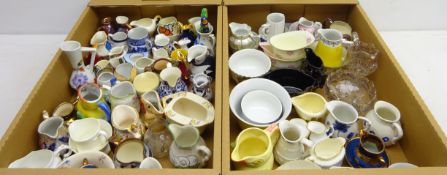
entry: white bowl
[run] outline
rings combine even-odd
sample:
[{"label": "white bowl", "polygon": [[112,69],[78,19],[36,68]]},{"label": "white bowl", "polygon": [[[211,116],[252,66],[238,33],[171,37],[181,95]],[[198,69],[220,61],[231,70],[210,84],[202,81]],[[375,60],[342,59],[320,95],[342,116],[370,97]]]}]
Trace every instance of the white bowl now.
[{"label": "white bowl", "polygon": [[230,97],[230,108],[232,112],[238,119],[240,127],[243,129],[254,126],[255,127],[265,128],[270,124],[259,124],[251,122],[248,119],[243,113],[241,107],[241,102],[244,95],[251,91],[256,90],[264,90],[270,92],[280,100],[282,107],[282,115],[275,123],[286,119],[289,115],[291,111],[292,107],[290,96],[286,90],[282,86],[275,82],[267,79],[261,78],[252,78],[254,79],[249,79],[242,82],[236,85],[231,92]]},{"label": "white bowl", "polygon": [[230,70],[231,70],[233,78],[236,82],[240,82],[241,80],[250,78],[261,77],[269,71],[271,67],[271,63],[270,59],[266,54],[261,51],[254,49],[244,49],[238,51],[231,55],[228,62]]},{"label": "white bowl", "polygon": [[306,31],[290,31],[292,32],[287,32],[276,35],[272,37],[269,41],[273,48],[273,53],[279,56],[283,59],[289,61],[296,61],[296,60],[304,58],[305,56],[304,48],[307,47],[312,44],[315,40],[314,36],[310,33]]},{"label": "white bowl", "polygon": [[267,124],[273,123],[281,117],[282,107],[281,103],[277,97],[268,91],[260,90],[249,91],[246,95],[244,95],[241,102],[241,106],[243,114],[247,117],[247,119],[254,123]]}]

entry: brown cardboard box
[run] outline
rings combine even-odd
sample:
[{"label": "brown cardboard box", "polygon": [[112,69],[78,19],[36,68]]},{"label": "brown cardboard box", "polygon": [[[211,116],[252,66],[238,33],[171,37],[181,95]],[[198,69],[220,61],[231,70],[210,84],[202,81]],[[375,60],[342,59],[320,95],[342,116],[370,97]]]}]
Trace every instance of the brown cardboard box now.
[{"label": "brown cardboard box", "polygon": [[[447,168],[439,168],[447,166],[447,139],[433,117],[393,56],[370,21],[361,7],[356,0],[236,0],[224,0],[223,18],[223,48],[223,93],[222,148],[222,174],[322,174],[422,174],[426,173],[435,174],[446,174]],[[398,170],[392,169],[362,169],[350,170],[346,169],[330,170],[306,170],[284,171],[236,171],[231,164],[230,155],[230,143],[234,141],[236,137],[241,130],[229,108],[229,95],[235,84],[229,77],[228,59],[231,54],[229,50],[229,29],[228,24],[231,22],[246,23],[256,30],[266,21],[266,16],[272,12],[280,12],[285,14],[287,22],[297,21],[299,17],[304,16],[310,20],[324,21],[328,16],[334,20],[342,20],[350,23],[354,31],[358,32],[361,40],[374,43],[380,51],[379,60],[379,69],[369,77],[375,84],[379,99],[391,102],[400,109],[402,126],[404,131],[404,136],[396,146],[386,148],[392,162],[409,162],[424,168]]]},{"label": "brown cardboard box", "polygon": [[118,169],[84,170],[71,170],[65,169],[51,170],[37,169],[39,170],[25,169],[7,169],[9,163],[27,154],[31,151],[38,149],[38,140],[37,127],[42,119],[41,115],[43,110],[47,110],[51,113],[58,104],[65,101],[69,101],[76,94],[69,86],[68,81],[72,71],[70,64],[61,51],[58,51],[27,99],[1,140],[0,145],[0,174],[88,174],[122,174],[145,174],[149,173],[162,174],[219,174],[221,170],[221,102],[222,73],[221,69],[222,47],[222,9],[220,0],[209,1],[202,0],[193,2],[181,0],[159,1],[143,1],[128,0],[124,1],[104,0],[93,0],[84,10],[66,39],[67,40],[77,40],[87,47],[91,36],[95,33],[100,22],[104,17],[109,16],[114,17],[118,15],[126,15],[132,20],[148,17],[152,18],[156,15],[167,16],[176,16],[180,22],[186,23],[188,18],[196,16],[200,16],[201,8],[208,7],[209,20],[215,27],[215,34],[217,39],[216,54],[216,77],[214,85],[215,97],[213,103],[215,107],[215,117],[214,124],[210,126],[202,136],[205,140],[207,145],[212,151],[212,157],[208,162],[206,167],[202,169],[173,169],[168,157],[160,160],[164,169],[158,170]]}]

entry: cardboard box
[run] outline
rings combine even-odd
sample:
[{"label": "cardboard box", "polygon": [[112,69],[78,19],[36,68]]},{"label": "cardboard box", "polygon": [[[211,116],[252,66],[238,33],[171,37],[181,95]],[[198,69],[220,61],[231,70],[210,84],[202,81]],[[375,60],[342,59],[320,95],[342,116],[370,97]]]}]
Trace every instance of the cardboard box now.
[{"label": "cardboard box", "polygon": [[179,21],[186,23],[188,18],[196,16],[200,16],[201,8],[208,7],[209,21],[215,28],[215,33],[217,41],[216,52],[216,79],[214,80],[215,96],[213,103],[215,108],[215,117],[214,124],[210,126],[202,136],[213,154],[206,167],[202,169],[173,169],[168,157],[160,160],[164,169],[160,170],[116,169],[75,170],[63,169],[40,169],[36,170],[30,169],[7,169],[9,163],[27,154],[31,151],[39,149],[37,128],[42,119],[42,111],[47,110],[51,113],[58,104],[65,101],[69,101],[77,93],[69,87],[68,81],[72,71],[69,61],[61,51],[58,51],[27,99],[1,140],[0,145],[0,174],[149,174],[219,174],[221,170],[221,127],[222,77],[221,64],[222,42],[221,38],[222,34],[222,9],[220,0],[202,0],[193,2],[181,0],[161,1],[140,1],[128,0],[124,1],[104,0],[93,0],[84,10],[71,31],[65,40],[76,40],[82,43],[83,46],[88,46],[90,39],[97,29],[100,22],[104,17],[122,15],[128,16],[132,20],[148,17],[152,18],[156,15],[167,16],[176,16]]},{"label": "cardboard box", "polygon": [[[223,77],[223,93],[222,148],[222,174],[312,174],[316,175],[331,174],[423,174],[427,173],[434,174],[446,174],[447,168],[440,168],[447,166],[447,139],[433,117],[397,62],[357,1],[352,0],[257,0],[225,0],[223,12]],[[230,152],[230,143],[234,141],[241,130],[238,125],[236,117],[232,115],[229,105],[229,95],[235,84],[229,76],[228,59],[231,54],[229,48],[229,39],[230,33],[228,25],[230,22],[247,23],[255,32],[266,20],[266,16],[272,12],[280,12],[285,14],[287,22],[294,22],[303,16],[312,21],[323,21],[329,17],[334,20],[341,20],[346,21],[352,26],[353,30],[358,32],[362,41],[374,43],[380,51],[379,60],[379,69],[369,77],[374,83],[377,90],[378,99],[387,101],[397,106],[401,113],[401,119],[404,135],[397,145],[387,148],[391,163],[400,162],[409,162],[422,167],[415,169],[366,169],[310,170],[274,171],[238,171],[231,165]],[[291,117],[297,117],[293,111]]]}]

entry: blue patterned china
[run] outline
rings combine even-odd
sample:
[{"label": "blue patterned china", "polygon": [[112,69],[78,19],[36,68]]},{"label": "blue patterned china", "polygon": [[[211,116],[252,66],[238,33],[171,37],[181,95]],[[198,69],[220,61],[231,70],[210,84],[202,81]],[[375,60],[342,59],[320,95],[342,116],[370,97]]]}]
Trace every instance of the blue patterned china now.
[{"label": "blue patterned china", "polygon": [[390,165],[390,161],[388,156],[385,150],[385,146],[382,140],[378,137],[374,135],[369,134],[365,131],[362,130],[360,136],[349,141],[346,147],[346,155],[345,157],[349,165],[355,168],[385,168]]}]

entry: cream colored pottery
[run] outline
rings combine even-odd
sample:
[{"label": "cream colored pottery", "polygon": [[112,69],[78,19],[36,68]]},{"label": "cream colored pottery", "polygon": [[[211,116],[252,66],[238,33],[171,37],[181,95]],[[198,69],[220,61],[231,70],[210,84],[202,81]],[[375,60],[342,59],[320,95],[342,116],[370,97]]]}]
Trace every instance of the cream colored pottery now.
[{"label": "cream colored pottery", "polygon": [[162,167],[159,161],[156,159],[152,157],[148,157],[144,159],[140,164],[139,168],[146,169],[162,169]]},{"label": "cream colored pottery", "polygon": [[[148,70],[153,63],[155,61],[152,59],[150,59],[146,57],[143,57],[138,59],[135,62],[135,67],[137,70],[137,74],[141,74],[145,72],[146,70],[147,68]],[[158,75],[157,76],[158,78]]]},{"label": "cream colored pottery", "polygon": [[144,106],[145,112],[143,116],[142,115],[141,120],[145,125],[147,127],[151,126],[152,122],[154,122],[156,118],[162,118],[164,115],[164,109],[161,103],[161,100],[157,92],[158,91],[150,91],[145,93],[141,96],[141,100]]},{"label": "cream colored pottery", "polygon": [[[42,149],[37,151],[32,151],[25,156],[9,164],[8,168],[56,168],[57,166],[61,161],[60,157],[62,152],[70,148],[67,147],[69,146],[62,146],[55,150],[54,152],[46,149]],[[69,150],[70,152],[65,155],[67,155],[71,154],[71,151]]]},{"label": "cream colored pottery", "polygon": [[116,167],[123,168],[132,168],[139,167],[141,162],[147,157],[153,156],[151,154],[151,153],[150,149],[146,146],[144,144],[141,140],[137,139],[127,139],[119,144],[115,150],[114,159],[114,163]]},{"label": "cream colored pottery", "polygon": [[305,159],[308,160],[312,161],[321,167],[325,169],[327,169],[334,166],[340,166],[342,165],[345,154],[344,144],[347,143],[345,139],[341,137],[337,137],[339,138],[333,138],[324,140],[318,143],[312,148],[310,156]]},{"label": "cream colored pottery", "polygon": [[[213,105],[209,101],[202,97],[190,92],[180,92],[163,97],[163,105],[165,110],[165,114],[169,122],[174,123],[181,125],[190,125],[196,127],[202,134],[206,127],[214,121],[214,115],[215,113]],[[168,99],[170,100],[168,103]]]},{"label": "cream colored pottery", "polygon": [[88,118],[76,120],[70,124],[68,128],[70,136],[69,143],[69,147],[76,153],[92,151],[99,151],[104,149],[108,145],[108,141],[112,136],[113,133],[112,128],[108,122],[104,120],[100,119]]},{"label": "cream colored pottery", "polygon": [[307,92],[305,93],[300,95],[292,98],[292,103],[294,106],[296,111],[301,118],[308,121],[311,120],[317,120],[325,116],[327,110],[325,106],[327,102],[324,97],[316,93],[311,92]]},{"label": "cream colored pottery", "polygon": [[128,105],[134,108],[138,111],[140,111],[140,102],[137,95],[135,88],[131,82],[127,81],[123,81],[123,82],[118,83],[111,88],[110,93],[110,97],[111,107],[112,111],[116,106],[123,104]]},{"label": "cream colored pottery", "polygon": [[103,31],[97,31],[92,37],[90,41],[90,43],[92,46],[96,46],[97,52],[97,56],[102,57],[107,57],[109,53],[109,52],[106,47],[107,38],[108,38],[106,33]]},{"label": "cream colored pottery", "polygon": [[146,29],[149,33],[152,36],[155,30],[157,25],[156,22],[158,20],[162,17],[158,15],[153,18],[155,19],[147,18],[143,18],[135,21],[131,21],[130,24],[132,26],[138,27],[142,27]]},{"label": "cream colored pottery", "polygon": [[263,130],[258,128],[252,127],[245,129],[239,133],[236,139],[236,145],[231,154],[231,159],[235,169],[240,170],[270,170],[273,168],[274,160],[273,152],[273,148],[277,141],[280,136],[278,126],[278,124],[273,124]]},{"label": "cream colored pottery", "polygon": [[212,153],[210,149],[206,145],[203,139],[200,135],[198,130],[194,127],[190,125],[182,126],[175,124],[170,124],[168,127],[174,138],[174,142],[172,142],[170,148],[169,153],[170,161],[175,167],[180,168],[200,168],[205,166],[207,161],[211,158]]},{"label": "cream colored pottery", "polygon": [[281,165],[275,170],[288,170],[305,169],[321,169],[321,167],[320,167],[314,163],[310,161],[306,160],[294,160]]},{"label": "cream colored pottery", "polygon": [[329,138],[334,133],[334,129],[332,127],[328,127],[322,123],[317,121],[310,121],[307,123],[307,127],[310,132],[309,138],[312,142],[317,143],[321,141]]},{"label": "cream colored pottery", "polygon": [[97,168],[115,168],[114,164],[111,158],[105,153],[98,151],[92,151],[88,152],[78,153],[68,158],[63,160],[58,166],[57,168],[71,168],[76,169],[81,168],[85,166],[85,161],[87,161],[91,168],[91,166],[93,166]]},{"label": "cream colored pottery", "polygon": [[352,27],[347,23],[343,21],[334,21],[330,26],[331,29],[335,29],[339,31],[344,35],[342,36],[346,36],[350,38],[352,37]]},{"label": "cream colored pottery", "polygon": [[133,82],[135,89],[139,95],[141,95],[146,92],[153,91],[151,90],[156,90],[160,83],[159,78],[157,74],[152,72],[145,72],[136,76]]},{"label": "cream colored pottery", "polygon": [[315,41],[315,39],[313,35],[308,32],[304,31],[291,31],[293,32],[288,32],[276,35],[272,37],[269,41],[270,43],[273,47],[273,54],[277,55],[282,58],[281,59],[289,61],[295,61],[304,58],[305,56],[304,48],[307,47]]},{"label": "cream colored pottery", "polygon": [[296,118],[289,120],[283,120],[279,122],[279,128],[281,136],[273,151],[275,159],[280,165],[290,161],[303,159],[307,155],[309,148],[313,147],[313,142],[307,139],[309,132],[306,127],[307,123],[301,119]]},{"label": "cream colored pottery", "polygon": [[143,136],[145,131],[143,126],[139,119],[139,114],[133,107],[126,105],[118,105],[113,109],[112,114],[112,125],[114,128],[114,135],[112,139],[112,143],[113,142],[116,144],[130,138],[134,138],[141,139]]},{"label": "cream colored pottery", "polygon": [[135,67],[132,64],[128,63],[121,63],[123,64],[119,64],[116,68],[114,74],[117,79],[117,80],[122,81],[133,81],[137,73],[137,71]]},{"label": "cream colored pottery", "polygon": [[166,81],[167,83],[170,87],[174,87],[176,84],[178,79],[181,78],[181,70],[179,68],[175,67],[167,67],[160,72],[160,76],[161,80]]},{"label": "cream colored pottery", "polygon": [[394,163],[389,166],[388,168],[403,168],[401,169],[406,168],[417,168],[418,166],[408,163],[404,162],[397,162],[399,163]]},{"label": "cream colored pottery", "polygon": [[397,141],[403,137],[403,130],[400,123],[400,112],[397,107],[396,107],[390,103],[383,101],[377,101],[374,106],[374,108],[366,114],[366,118],[368,118],[372,122],[369,132],[381,138],[385,145],[388,146],[394,145]]}]

